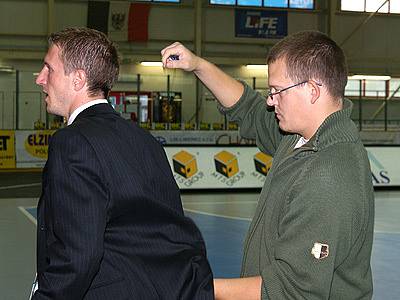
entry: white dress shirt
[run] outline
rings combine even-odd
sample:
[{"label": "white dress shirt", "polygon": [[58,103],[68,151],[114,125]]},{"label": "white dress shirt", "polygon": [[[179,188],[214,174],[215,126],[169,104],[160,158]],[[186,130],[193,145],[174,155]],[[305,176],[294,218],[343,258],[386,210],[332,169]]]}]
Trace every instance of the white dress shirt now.
[{"label": "white dress shirt", "polygon": [[73,112],[68,119],[68,121],[67,125],[68,125],[72,124],[75,119],[78,115],[80,113],[84,110],[94,105],[102,103],[107,103],[109,102],[105,99],[97,99],[88,102],[80,106],[76,109]]}]

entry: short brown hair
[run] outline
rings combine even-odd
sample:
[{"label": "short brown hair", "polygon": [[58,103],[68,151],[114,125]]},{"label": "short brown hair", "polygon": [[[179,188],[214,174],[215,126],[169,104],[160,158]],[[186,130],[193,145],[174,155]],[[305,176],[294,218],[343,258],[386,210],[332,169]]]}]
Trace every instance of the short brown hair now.
[{"label": "short brown hair", "polygon": [[59,32],[51,34],[48,41],[50,47],[56,44],[60,49],[60,58],[64,65],[65,73],[68,74],[75,70],[82,70],[86,73],[88,85],[88,92],[90,96],[96,96],[101,92],[106,98],[114,83],[118,79],[119,68],[118,53],[115,45],[109,40],[105,34],[96,30],[82,27],[83,28],[67,28]]},{"label": "short brown hair", "polygon": [[289,36],[284,39],[273,46],[267,59],[267,64],[270,64],[279,59],[284,59],[287,71],[287,76],[294,82],[301,82],[313,79],[318,81],[322,84],[327,87],[328,92],[336,99],[343,98],[345,87],[347,83],[347,65],[345,56],[343,50],[331,39],[326,35],[317,31],[302,31]]}]

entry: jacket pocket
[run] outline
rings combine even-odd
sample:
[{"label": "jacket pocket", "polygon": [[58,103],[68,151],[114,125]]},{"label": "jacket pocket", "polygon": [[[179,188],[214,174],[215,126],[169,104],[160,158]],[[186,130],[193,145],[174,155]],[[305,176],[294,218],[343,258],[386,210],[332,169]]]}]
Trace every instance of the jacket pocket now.
[{"label": "jacket pocket", "polygon": [[106,286],[123,281],[124,281],[124,279],[123,277],[119,277],[114,279],[109,280],[105,280],[97,283],[90,287],[90,290]]}]

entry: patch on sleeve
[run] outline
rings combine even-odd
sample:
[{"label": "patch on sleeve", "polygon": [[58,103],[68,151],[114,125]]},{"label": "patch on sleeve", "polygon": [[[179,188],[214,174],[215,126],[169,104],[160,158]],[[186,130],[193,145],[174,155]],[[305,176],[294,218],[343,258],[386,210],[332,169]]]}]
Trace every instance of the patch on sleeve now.
[{"label": "patch on sleeve", "polygon": [[317,242],[315,242],[313,247],[311,251],[311,254],[317,259],[323,259],[329,256],[329,246],[328,244],[324,244]]}]

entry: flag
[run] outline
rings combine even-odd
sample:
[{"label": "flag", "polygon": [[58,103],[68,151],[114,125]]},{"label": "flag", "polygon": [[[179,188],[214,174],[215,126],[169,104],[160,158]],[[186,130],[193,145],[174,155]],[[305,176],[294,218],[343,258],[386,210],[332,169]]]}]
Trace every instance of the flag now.
[{"label": "flag", "polygon": [[131,3],[124,1],[112,1],[108,2],[100,1],[89,1],[88,6],[87,27],[99,30],[105,33],[114,41],[148,41],[148,18],[150,9],[150,5],[145,3]]},{"label": "flag", "polygon": [[116,2],[114,1],[110,3],[110,8],[109,13],[107,17],[108,23],[109,25],[107,34],[111,40],[116,41],[128,41],[128,22],[130,10],[131,3],[127,2]]}]

